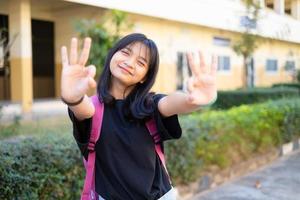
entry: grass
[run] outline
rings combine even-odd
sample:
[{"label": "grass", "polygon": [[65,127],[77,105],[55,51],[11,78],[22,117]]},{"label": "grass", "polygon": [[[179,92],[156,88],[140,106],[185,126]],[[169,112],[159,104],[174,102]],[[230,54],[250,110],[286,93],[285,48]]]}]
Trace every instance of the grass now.
[{"label": "grass", "polygon": [[42,119],[35,121],[31,121],[19,123],[15,123],[10,125],[0,125],[0,140],[17,137],[18,136],[40,135],[51,134],[51,133],[58,134],[71,134],[72,127],[71,122],[66,115],[63,117],[58,117],[52,118]]}]

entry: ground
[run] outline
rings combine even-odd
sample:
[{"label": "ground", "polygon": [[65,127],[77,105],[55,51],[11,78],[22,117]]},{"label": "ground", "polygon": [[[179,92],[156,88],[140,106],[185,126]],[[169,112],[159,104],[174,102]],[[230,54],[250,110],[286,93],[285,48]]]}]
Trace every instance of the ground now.
[{"label": "ground", "polygon": [[225,184],[221,186],[211,190],[201,193],[190,199],[193,200],[259,200],[300,200],[300,150],[299,150],[291,154],[280,158],[274,162],[260,170],[252,173],[246,176]]}]

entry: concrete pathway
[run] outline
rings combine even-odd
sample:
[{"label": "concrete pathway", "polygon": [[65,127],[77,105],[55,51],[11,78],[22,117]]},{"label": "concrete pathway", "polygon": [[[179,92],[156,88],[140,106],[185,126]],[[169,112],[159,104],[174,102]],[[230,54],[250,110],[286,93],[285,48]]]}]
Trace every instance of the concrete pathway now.
[{"label": "concrete pathway", "polygon": [[16,117],[20,118],[20,120],[25,121],[37,120],[49,117],[59,116],[63,116],[63,115],[67,116],[67,107],[66,105],[62,103],[60,99],[45,99],[41,100],[35,100],[33,103],[32,108],[32,112],[23,114],[21,104],[15,103],[14,104],[10,103],[0,102],[0,105],[2,105],[0,124],[3,123],[9,123],[13,122]]},{"label": "concrete pathway", "polygon": [[256,172],[254,172],[244,177],[239,178],[239,179],[216,188],[199,194],[190,199],[193,200],[300,200],[300,150],[280,158],[268,166]]}]

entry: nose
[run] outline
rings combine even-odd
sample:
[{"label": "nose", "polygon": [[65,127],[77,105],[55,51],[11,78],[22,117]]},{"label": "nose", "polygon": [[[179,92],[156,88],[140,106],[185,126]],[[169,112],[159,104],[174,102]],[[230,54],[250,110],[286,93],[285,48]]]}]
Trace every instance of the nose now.
[{"label": "nose", "polygon": [[134,58],[129,58],[124,62],[126,66],[130,68],[134,68],[135,64]]}]

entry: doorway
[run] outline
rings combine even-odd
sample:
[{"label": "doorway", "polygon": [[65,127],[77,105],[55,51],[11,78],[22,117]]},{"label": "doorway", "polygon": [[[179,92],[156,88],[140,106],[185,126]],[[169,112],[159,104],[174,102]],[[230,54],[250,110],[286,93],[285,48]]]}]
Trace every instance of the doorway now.
[{"label": "doorway", "polygon": [[32,54],[33,76],[33,99],[42,98],[53,98],[55,95],[55,79],[54,48],[54,22],[40,20],[32,19]]}]

